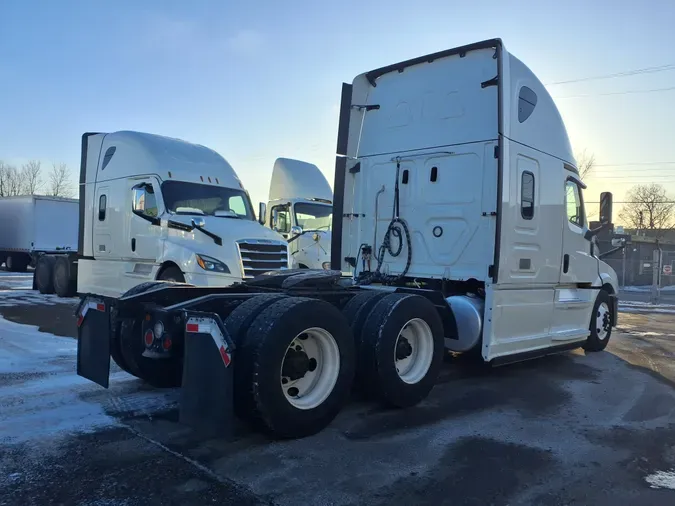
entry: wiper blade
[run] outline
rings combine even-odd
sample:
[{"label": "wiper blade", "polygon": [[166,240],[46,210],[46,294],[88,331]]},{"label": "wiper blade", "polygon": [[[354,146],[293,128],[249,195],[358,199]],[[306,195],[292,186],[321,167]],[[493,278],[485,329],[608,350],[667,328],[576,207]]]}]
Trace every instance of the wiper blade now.
[{"label": "wiper blade", "polygon": [[221,237],[203,228],[198,227],[194,227],[198,230],[208,236],[212,238],[217,245],[222,246],[223,242]]},{"label": "wiper blade", "polygon": [[172,220],[168,220],[167,227],[189,232],[194,230],[198,230],[213,239],[217,245],[222,246],[223,242],[221,237],[207,230],[202,227],[197,227]]}]

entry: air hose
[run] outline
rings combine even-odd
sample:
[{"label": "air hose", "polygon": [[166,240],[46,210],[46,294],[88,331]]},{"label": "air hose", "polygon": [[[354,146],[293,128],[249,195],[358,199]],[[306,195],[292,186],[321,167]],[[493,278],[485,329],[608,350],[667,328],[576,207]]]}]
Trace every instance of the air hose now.
[{"label": "air hose", "polygon": [[[401,280],[405,277],[411,265],[412,255],[412,249],[410,232],[406,222],[400,216],[400,192],[399,188],[400,170],[400,158],[396,158],[396,180],[394,190],[394,198],[392,218],[384,235],[383,241],[378,250],[377,259],[377,266],[375,272],[362,272],[357,279],[357,284],[369,284],[375,282],[380,282],[386,284],[391,284]],[[397,257],[401,254],[403,247],[403,239],[404,235],[407,248],[407,258],[405,266],[402,272],[396,275],[390,275],[382,274],[381,271],[386,251],[392,257]],[[392,249],[391,240],[392,236],[399,241],[397,250]]]}]

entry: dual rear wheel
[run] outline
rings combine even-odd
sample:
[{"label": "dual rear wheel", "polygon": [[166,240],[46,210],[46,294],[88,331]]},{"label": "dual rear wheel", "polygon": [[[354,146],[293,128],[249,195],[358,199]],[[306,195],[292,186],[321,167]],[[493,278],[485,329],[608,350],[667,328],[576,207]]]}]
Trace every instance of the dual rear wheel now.
[{"label": "dual rear wheel", "polygon": [[232,312],[224,324],[237,345],[234,375],[235,410],[239,416],[258,428],[279,437],[290,438],[307,436],[320,431],[333,420],[347,400],[356,374],[359,386],[372,398],[394,407],[410,407],[427,397],[435,382],[442,362],[443,344],[442,324],[433,304],[423,297],[405,294],[384,294],[373,292],[371,297],[357,295],[341,312],[329,303],[321,300],[280,295],[261,295],[248,300]]}]

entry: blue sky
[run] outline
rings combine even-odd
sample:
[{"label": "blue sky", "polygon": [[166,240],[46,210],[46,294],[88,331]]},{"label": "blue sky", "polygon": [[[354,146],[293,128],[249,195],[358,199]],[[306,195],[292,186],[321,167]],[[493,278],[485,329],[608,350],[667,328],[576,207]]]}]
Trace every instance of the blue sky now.
[{"label": "blue sky", "polygon": [[[546,0],[459,2],[447,0],[310,2],[261,0],[253,2],[145,0],[116,2],[0,0],[0,160],[18,164],[30,159],[65,162],[77,173],[81,134],[86,131],[142,130],[177,137],[209,146],[223,155],[236,169],[255,202],[266,197],[273,160],[279,156],[295,157],[318,164],[332,183],[340,86],[361,72],[401,60],[487,38],[502,37],[507,49],[529,65],[545,83],[675,63],[671,44],[675,2],[648,0],[625,7],[611,1],[550,1]],[[675,86],[675,71],[549,87],[563,114],[575,150],[594,153],[598,164],[675,161],[674,92],[604,96],[596,94]],[[597,168],[596,176],[590,179],[587,200],[595,200],[599,191],[611,189],[618,201],[633,183],[661,181],[675,194],[675,164],[645,167]]]}]

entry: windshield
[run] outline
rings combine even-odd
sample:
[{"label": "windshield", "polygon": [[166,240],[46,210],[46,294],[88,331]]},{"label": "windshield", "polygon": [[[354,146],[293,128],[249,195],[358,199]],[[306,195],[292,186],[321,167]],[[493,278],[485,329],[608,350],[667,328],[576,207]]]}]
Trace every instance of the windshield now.
[{"label": "windshield", "polygon": [[174,213],[216,215],[225,217],[230,216],[244,219],[255,220],[249,198],[243,190],[210,185],[173,181],[164,181],[161,186],[164,201],[167,211]]},{"label": "windshield", "polygon": [[323,204],[313,203],[296,203],[294,207],[296,223],[304,230],[331,230],[332,218],[332,206]]}]

